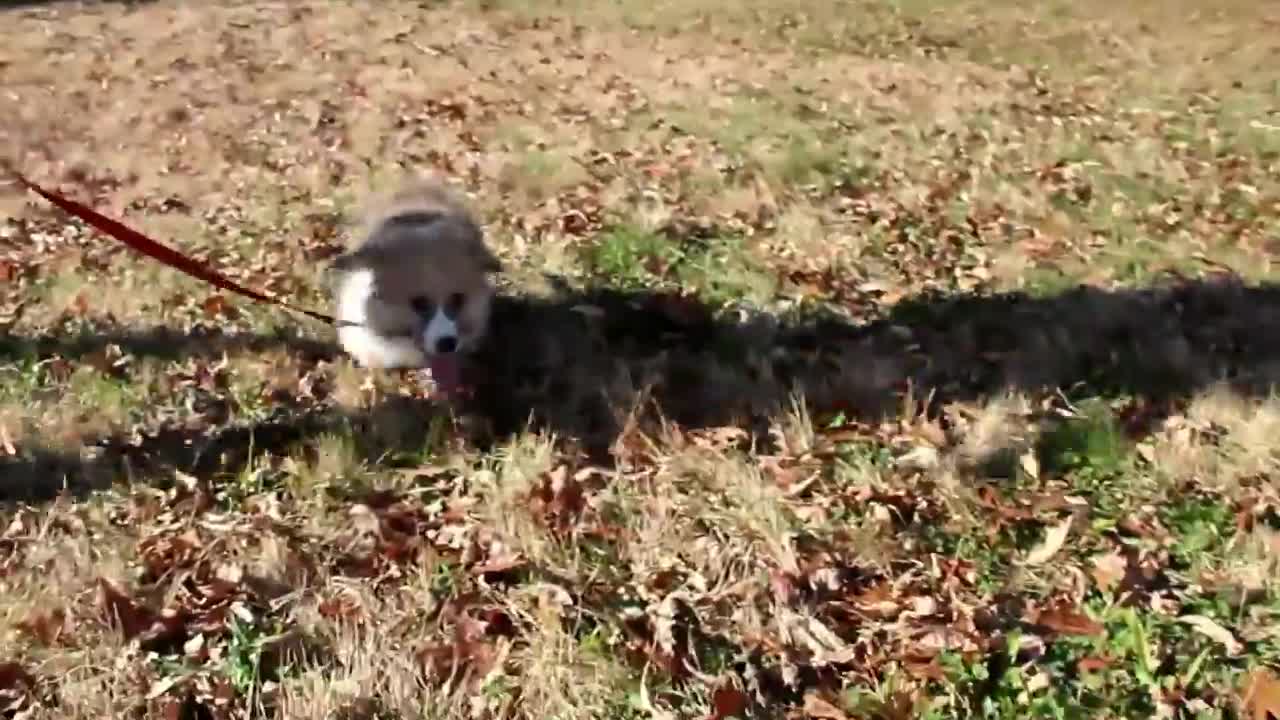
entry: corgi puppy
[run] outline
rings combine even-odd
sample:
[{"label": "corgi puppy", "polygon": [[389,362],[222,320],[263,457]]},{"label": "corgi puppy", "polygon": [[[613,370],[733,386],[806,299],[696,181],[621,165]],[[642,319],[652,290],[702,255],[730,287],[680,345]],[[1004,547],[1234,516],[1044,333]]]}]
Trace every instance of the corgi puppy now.
[{"label": "corgi puppy", "polygon": [[449,395],[461,388],[461,359],[478,348],[488,330],[491,303],[495,292],[489,276],[501,270],[499,261],[486,246],[480,226],[458,198],[436,178],[419,178],[406,184],[365,213],[365,221],[356,246],[335,259],[332,266],[338,275],[334,288],[338,341],[345,351],[366,368],[402,369],[428,367],[437,388]]}]

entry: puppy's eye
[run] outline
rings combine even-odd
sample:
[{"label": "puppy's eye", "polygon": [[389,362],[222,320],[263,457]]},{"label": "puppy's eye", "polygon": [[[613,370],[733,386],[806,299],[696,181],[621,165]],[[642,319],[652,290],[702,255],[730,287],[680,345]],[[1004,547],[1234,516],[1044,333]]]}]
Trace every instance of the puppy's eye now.
[{"label": "puppy's eye", "polygon": [[465,297],[460,293],[452,293],[446,300],[446,311],[450,314],[455,314],[461,309],[465,301]]},{"label": "puppy's eye", "polygon": [[428,315],[432,313],[432,304],[429,298],[425,296],[415,296],[410,301],[411,308],[417,313],[421,315]]}]

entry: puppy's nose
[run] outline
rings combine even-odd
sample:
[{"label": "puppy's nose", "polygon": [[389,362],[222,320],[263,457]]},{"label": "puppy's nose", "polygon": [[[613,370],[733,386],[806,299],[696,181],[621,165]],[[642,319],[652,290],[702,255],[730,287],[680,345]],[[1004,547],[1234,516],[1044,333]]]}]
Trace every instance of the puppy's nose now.
[{"label": "puppy's nose", "polygon": [[458,342],[456,337],[449,336],[440,338],[436,342],[436,352],[441,353],[453,353],[457,348]]}]

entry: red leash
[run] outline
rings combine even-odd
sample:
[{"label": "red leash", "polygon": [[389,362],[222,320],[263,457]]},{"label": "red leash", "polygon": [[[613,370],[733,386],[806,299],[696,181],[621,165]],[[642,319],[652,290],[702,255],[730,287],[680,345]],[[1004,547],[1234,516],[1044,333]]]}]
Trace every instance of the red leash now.
[{"label": "red leash", "polygon": [[335,324],[334,318],[326,314],[299,307],[238,284],[215,270],[178,251],[166,246],[119,222],[104,216],[82,204],[39,186],[15,170],[10,170],[19,183],[65,211],[78,217],[98,230],[139,252],[149,256],[192,277],[202,280],[216,287],[236,293],[264,303],[277,305],[306,315],[327,324]]}]

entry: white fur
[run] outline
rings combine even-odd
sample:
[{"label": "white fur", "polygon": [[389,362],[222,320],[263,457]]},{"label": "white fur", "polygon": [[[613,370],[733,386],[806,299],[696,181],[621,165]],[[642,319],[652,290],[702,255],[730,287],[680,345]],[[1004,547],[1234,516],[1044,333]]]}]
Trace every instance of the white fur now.
[{"label": "white fur", "polygon": [[437,308],[433,316],[426,326],[423,341],[424,350],[429,354],[435,353],[436,344],[441,338],[452,337],[459,341],[459,334],[456,322],[447,316],[441,308]]},{"label": "white fur", "polygon": [[[347,274],[341,281],[337,295],[336,310],[339,323],[337,331],[338,338],[345,351],[364,367],[375,368],[423,367],[428,360],[422,349],[411,338],[383,336],[363,325],[367,319],[367,306],[373,292],[374,274],[369,270],[359,270]],[[358,325],[348,325],[343,323],[358,323]]]}]

